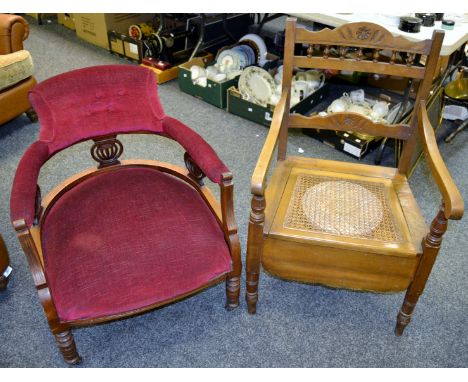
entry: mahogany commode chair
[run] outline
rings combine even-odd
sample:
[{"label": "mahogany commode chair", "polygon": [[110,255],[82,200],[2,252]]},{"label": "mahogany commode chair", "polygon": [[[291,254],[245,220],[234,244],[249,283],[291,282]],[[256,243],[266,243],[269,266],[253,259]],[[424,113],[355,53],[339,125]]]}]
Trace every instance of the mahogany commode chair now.
[{"label": "mahogany commode chair", "polygon": [[[449,219],[460,219],[463,214],[463,201],[440,156],[432,127],[428,121],[425,105],[435,73],[443,36],[443,31],[435,31],[431,40],[414,42],[395,36],[380,26],[370,23],[350,23],[337,28],[313,32],[297,27],[295,19],[287,19],[282,94],[275,110],[270,130],[254,171],[251,182],[252,206],[249,225],[246,268],[247,272],[247,286],[246,297],[249,313],[256,313],[260,264],[268,273],[285,279],[355,290],[382,292],[406,291],[406,295],[397,319],[396,334],[401,335],[423,290],[437,255]],[[293,67],[357,71],[410,78],[419,83],[410,124],[387,125],[373,122],[360,114],[346,112],[310,117],[289,113],[289,105]],[[404,148],[397,168],[286,156],[288,128],[314,128],[355,132],[404,140]],[[443,198],[441,207],[429,230],[409,186],[407,175],[412,161],[419,135],[434,178]],[[295,43],[306,44],[307,56],[294,56]],[[268,183],[267,176],[278,143],[277,164]],[[425,67],[417,62],[419,57],[425,58]]]},{"label": "mahogany commode chair", "polygon": [[[238,306],[241,267],[240,248],[233,208],[233,188],[232,175],[213,150],[201,137],[179,121],[164,114],[157,93],[157,84],[153,73],[146,69],[128,65],[111,65],[80,69],[56,76],[37,85],[30,94],[30,99],[39,117],[40,125],[39,139],[28,148],[17,169],[11,196],[11,218],[19,240],[26,254],[36,287],[51,330],[67,363],[74,364],[80,362],[71,331],[71,327],[93,324],[137,314],[176,301],[221,281],[226,280],[227,310]],[[76,174],[42,198],[37,183],[41,166],[56,153],[74,144],[90,139],[94,140],[90,153],[99,166]],[[116,135],[130,133],[156,134],[178,141],[186,151],[184,158],[188,170],[171,164],[149,160],[118,160],[124,148]],[[203,183],[205,175],[220,186],[220,204]]]}]

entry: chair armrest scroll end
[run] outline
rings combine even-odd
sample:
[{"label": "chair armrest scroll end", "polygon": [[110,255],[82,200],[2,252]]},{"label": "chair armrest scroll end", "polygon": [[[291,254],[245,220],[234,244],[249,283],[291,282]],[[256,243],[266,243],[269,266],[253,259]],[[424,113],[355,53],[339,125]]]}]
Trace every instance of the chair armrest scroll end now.
[{"label": "chair armrest scroll end", "polygon": [[460,195],[458,194],[449,201],[445,201],[445,216],[447,219],[454,220],[461,220],[464,214],[464,202]]},{"label": "chair armrest scroll end", "polygon": [[251,182],[251,193],[258,196],[263,196],[265,191],[265,181],[264,177],[256,176],[255,173],[252,177]]},{"label": "chair armrest scroll end", "polygon": [[28,229],[29,228],[27,224],[26,223],[25,219],[17,219],[12,222],[12,224],[16,232],[19,233],[24,231]]},{"label": "chair armrest scroll end", "polygon": [[226,185],[228,185],[233,183],[233,176],[231,172],[225,172],[221,174],[221,182]]}]

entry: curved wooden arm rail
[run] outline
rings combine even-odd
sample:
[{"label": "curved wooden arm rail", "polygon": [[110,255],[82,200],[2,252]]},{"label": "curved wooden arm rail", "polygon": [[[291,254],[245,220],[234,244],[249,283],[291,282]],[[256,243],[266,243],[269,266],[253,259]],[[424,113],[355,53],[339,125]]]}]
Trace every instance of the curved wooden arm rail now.
[{"label": "curved wooden arm rail", "polygon": [[444,214],[447,219],[461,219],[464,212],[464,203],[462,197],[445,164],[438,148],[434,130],[428,118],[425,102],[423,100],[419,113],[419,126],[423,149],[434,179],[443,197],[444,209]]},{"label": "curved wooden arm rail", "polygon": [[[417,43],[395,36],[378,25],[370,23],[350,23],[336,29],[313,32],[296,27],[295,19],[288,18],[286,24],[282,92],[281,99],[275,109],[270,130],[260,154],[251,182],[252,201],[248,232],[246,268],[246,299],[249,313],[255,313],[257,308],[260,265],[270,274],[284,279],[347,289],[378,292],[406,291],[406,296],[397,319],[396,335],[401,335],[423,290],[440,246],[442,235],[445,231],[447,218],[460,218],[463,212],[463,203],[438,151],[432,128],[428,122],[423,102],[428,96],[443,39],[443,31],[435,31],[432,39]],[[389,125],[378,123],[356,113],[336,113],[323,116],[316,115],[308,117],[289,113],[289,103],[294,67],[347,70],[407,77],[419,81],[414,113],[408,124]],[[398,169],[301,157],[287,157],[288,128],[310,128],[357,132],[376,136],[396,138],[405,142]],[[443,204],[436,218],[428,230],[408,182],[407,175],[418,137],[418,122],[424,147],[435,179],[443,196]],[[309,44],[306,56],[296,56],[294,52],[296,43]],[[274,150],[278,144],[277,162],[268,183],[267,178],[271,165]],[[418,61],[421,55],[427,56],[423,67]]]},{"label": "curved wooden arm rail", "polygon": [[268,135],[257,162],[251,181],[251,192],[256,195],[263,195],[266,183],[266,175],[269,170],[274,151],[276,147],[281,130],[287,130],[286,121],[287,109],[287,105],[289,105],[289,90],[287,89],[283,93],[278,103],[275,108],[273,118]]}]

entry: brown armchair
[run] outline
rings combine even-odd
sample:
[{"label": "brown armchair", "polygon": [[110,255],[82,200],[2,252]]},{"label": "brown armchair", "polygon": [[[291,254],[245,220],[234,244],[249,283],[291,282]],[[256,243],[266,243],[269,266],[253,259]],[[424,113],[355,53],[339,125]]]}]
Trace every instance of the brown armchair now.
[{"label": "brown armchair", "polygon": [[[5,64],[0,65],[0,76],[7,77],[6,82],[2,81],[3,86],[0,86],[0,124],[3,124],[25,112],[31,121],[36,121],[37,118],[28,100],[28,91],[36,84],[36,80],[32,74],[32,64],[28,65],[28,60],[30,61],[29,53],[25,51],[18,57],[6,57],[23,50],[23,41],[29,36],[29,25],[23,17],[16,15],[4,14],[0,14],[0,62]],[[20,70],[12,69],[13,66],[18,64],[27,67]],[[14,76],[10,73],[14,71]],[[20,73],[18,78],[18,71]],[[10,72],[5,71],[10,70]]]},{"label": "brown armchair", "polygon": [[[74,364],[80,362],[71,331],[72,327],[94,324],[138,314],[179,300],[221,281],[226,281],[227,310],[238,306],[241,267],[240,248],[233,208],[233,186],[232,175],[213,150],[201,137],[181,122],[164,114],[157,93],[156,79],[151,71],[130,65],[110,65],[81,69],[59,75],[39,83],[29,95],[40,120],[39,139],[30,146],[20,162],[14,181],[11,198],[11,219],[28,260],[36,287],[51,330],[67,363]],[[74,175],[42,199],[37,182],[41,166],[57,152],[84,140],[94,140],[90,155],[98,162],[98,166]],[[187,169],[157,161],[136,159],[120,160],[124,145],[117,139],[117,134],[158,134],[180,143],[186,152],[184,158]],[[202,181],[205,176],[220,187],[220,203]],[[135,109],[134,99],[139,99],[139,107]]]},{"label": "brown armchair", "polygon": [[[270,274],[284,279],[347,289],[378,292],[407,292],[397,319],[396,335],[401,335],[409,322],[417,302],[423,290],[437,256],[448,219],[460,219],[464,213],[463,201],[440,156],[432,129],[426,115],[425,102],[429,93],[444,35],[442,31],[434,31],[432,39],[416,43],[401,37],[396,37],[380,26],[370,23],[349,23],[333,30],[325,29],[316,33],[296,26],[295,18],[286,21],[286,33],[282,95],[274,113],[272,124],[252,177],[251,190],[253,194],[247,245],[247,294],[248,310],[253,315],[256,311],[260,266]],[[307,117],[289,113],[293,67],[358,71],[413,79],[420,83],[410,124],[388,125],[374,122],[357,113],[345,112]],[[398,168],[392,168],[293,156],[287,156],[288,130],[293,128],[309,128],[358,132],[378,136],[386,136],[404,141],[404,148]],[[427,227],[408,182],[408,174],[419,135],[433,175],[443,197],[441,207],[431,226]],[[307,56],[294,55],[295,43],[308,44]],[[278,146],[277,162],[270,180],[267,179],[275,147]],[[419,55],[426,56],[426,66],[419,65],[415,59]],[[348,51],[358,52],[356,56],[347,56]],[[390,55],[384,56],[381,51],[389,51]]]}]

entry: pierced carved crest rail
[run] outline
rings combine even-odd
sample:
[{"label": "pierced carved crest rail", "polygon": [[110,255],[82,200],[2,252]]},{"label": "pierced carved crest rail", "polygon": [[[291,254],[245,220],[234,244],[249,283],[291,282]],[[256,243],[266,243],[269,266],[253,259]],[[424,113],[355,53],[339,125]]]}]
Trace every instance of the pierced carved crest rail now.
[{"label": "pierced carved crest rail", "polygon": [[[393,36],[391,32],[376,24],[370,23],[350,23],[332,30],[327,28],[317,32],[312,32],[302,28],[296,28],[295,42],[309,45],[305,56],[294,56],[294,65],[301,67],[313,67],[319,69],[343,69],[345,64],[348,70],[355,70],[401,76],[420,79],[424,78],[425,68],[418,64],[420,56],[429,54],[432,40],[426,40],[418,42],[411,41],[401,36]],[[323,59],[327,59],[325,64]]]},{"label": "pierced carved crest rail", "polygon": [[358,22],[343,25],[337,28],[333,29],[326,28],[317,32],[313,32],[309,31],[304,28],[296,28],[296,42],[312,44],[319,43],[323,45],[335,45],[362,48],[367,48],[383,50],[387,49],[426,55],[430,52],[431,40],[417,41],[412,41],[400,36],[395,36],[386,29],[376,24],[365,22],[360,23]]}]

